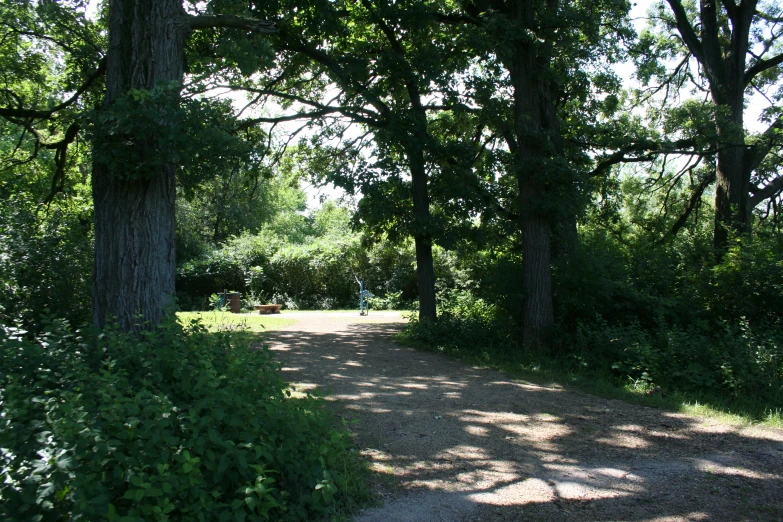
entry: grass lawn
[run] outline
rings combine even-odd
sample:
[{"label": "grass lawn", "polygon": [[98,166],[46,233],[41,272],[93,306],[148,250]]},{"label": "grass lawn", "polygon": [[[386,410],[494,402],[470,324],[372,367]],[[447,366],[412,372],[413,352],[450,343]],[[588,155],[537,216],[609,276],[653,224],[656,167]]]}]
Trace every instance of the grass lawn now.
[{"label": "grass lawn", "polygon": [[204,311],[206,312],[181,312],[177,313],[178,318],[181,323],[186,324],[197,319],[210,331],[242,331],[256,333],[261,333],[275,330],[295,323],[296,319],[286,318],[281,315],[260,315],[256,313],[240,314],[235,314],[228,312]]}]

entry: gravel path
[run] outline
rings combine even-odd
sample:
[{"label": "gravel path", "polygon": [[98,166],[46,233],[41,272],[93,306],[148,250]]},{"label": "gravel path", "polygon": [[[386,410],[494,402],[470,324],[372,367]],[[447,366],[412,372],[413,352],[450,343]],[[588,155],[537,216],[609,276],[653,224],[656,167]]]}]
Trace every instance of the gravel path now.
[{"label": "gravel path", "polygon": [[512,380],[502,373],[467,366],[455,359],[402,347],[392,340],[404,320],[395,312],[371,312],[369,318],[347,313],[287,313],[298,323],[269,334],[272,349],[283,363],[287,378],[303,387],[325,390],[342,416],[360,421],[354,428],[357,443],[377,474],[376,492],[386,501],[382,507],[369,509],[357,517],[356,522],[587,520],[675,521],[686,520],[751,521],[764,520],[783,521],[783,430],[744,427],[608,400],[554,386],[547,387]]}]

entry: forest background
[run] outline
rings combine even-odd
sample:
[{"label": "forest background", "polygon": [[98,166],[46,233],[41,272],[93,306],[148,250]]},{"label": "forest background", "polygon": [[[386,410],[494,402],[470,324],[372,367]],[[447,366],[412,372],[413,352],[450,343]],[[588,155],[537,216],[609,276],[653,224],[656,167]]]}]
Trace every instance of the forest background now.
[{"label": "forest background", "polygon": [[[404,334],[407,342],[503,367],[593,382],[674,403],[701,403],[780,425],[783,402],[783,238],[781,228],[783,117],[783,9],[774,2],[664,2],[650,6],[649,23],[637,33],[626,1],[335,1],[317,0],[174,2],[106,1],[88,18],[85,1],[12,1],[0,6],[0,316],[2,320],[3,501],[10,515],[120,512],[129,517],[181,511],[176,497],[216,512],[283,513],[292,517],[345,509],[358,486],[334,470],[350,459],[343,433],[309,417],[313,404],[296,405],[268,360],[200,327],[171,323],[173,296],[181,310],[204,310],[221,290],[241,291],[248,305],[277,301],[288,308],[327,309],[356,307],[359,277],[376,296],[374,306],[417,311]],[[253,428],[289,445],[255,452],[256,463],[221,461],[197,436],[184,445],[235,483],[255,485],[238,506],[208,474],[182,481],[194,466],[182,452],[167,454],[157,437],[134,461],[122,461],[115,443],[82,451],[87,432],[115,442],[128,434],[106,434],[107,420],[155,404],[139,431],[186,437],[176,426],[146,426],[202,399],[205,388],[220,389],[236,373],[222,409],[259,408],[259,385],[270,417]],[[308,210],[301,183],[340,187],[353,203],[328,202]],[[83,471],[100,453],[124,470],[92,487]],[[241,428],[223,422],[205,427],[213,445],[235,443]],[[295,434],[313,421],[325,439],[319,453]],[[269,375],[263,385],[240,378],[248,363]],[[140,502],[158,480],[181,489]],[[618,64],[633,64],[633,85],[616,74]],[[289,476],[259,473],[257,466],[291,470]],[[159,473],[150,473],[144,459],[161,459]],[[746,116],[750,99],[762,108]]]}]

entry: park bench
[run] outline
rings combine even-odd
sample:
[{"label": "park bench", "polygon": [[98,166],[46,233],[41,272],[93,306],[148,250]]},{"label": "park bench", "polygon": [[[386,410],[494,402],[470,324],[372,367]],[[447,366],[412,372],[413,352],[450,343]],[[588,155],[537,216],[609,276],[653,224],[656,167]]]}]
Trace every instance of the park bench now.
[{"label": "park bench", "polygon": [[282,305],[278,304],[267,304],[265,305],[254,305],[254,309],[258,311],[260,315],[261,314],[275,314],[279,313]]}]

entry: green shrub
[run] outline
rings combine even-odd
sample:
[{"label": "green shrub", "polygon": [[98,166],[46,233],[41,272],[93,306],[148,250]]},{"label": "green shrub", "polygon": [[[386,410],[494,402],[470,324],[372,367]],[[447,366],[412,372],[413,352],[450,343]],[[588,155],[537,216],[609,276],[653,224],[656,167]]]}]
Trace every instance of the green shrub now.
[{"label": "green shrub", "polygon": [[310,309],[325,309],[357,306],[359,290],[354,278],[358,275],[375,295],[400,295],[390,306],[404,309],[416,296],[416,278],[412,245],[397,246],[385,243],[363,248],[359,234],[347,232],[310,238],[305,243],[288,243],[266,231],[255,235],[248,234],[233,238],[220,248],[180,265],[177,270],[177,298],[182,310],[203,310],[207,308],[209,295],[231,288],[262,302],[275,302],[291,308]]},{"label": "green shrub", "polygon": [[0,322],[11,323],[20,322],[30,328],[52,309],[76,324],[86,323],[91,315],[91,279],[93,260],[92,216],[84,201],[73,201],[59,198],[48,207],[35,208],[38,203],[25,194],[16,194],[8,199],[0,198]]},{"label": "green shrub", "polygon": [[648,391],[658,387],[701,402],[708,402],[756,417],[783,407],[783,330],[778,323],[695,319],[689,324],[672,323],[658,316],[650,326],[635,322],[609,321],[597,316],[588,321],[579,320],[574,331],[560,330],[555,343],[561,349],[535,353],[523,350],[519,340],[519,328],[503,309],[484,300],[467,291],[449,291],[439,295],[440,316],[437,322],[410,320],[405,333],[406,338],[435,350],[451,353],[506,368],[543,368],[561,375],[581,375],[590,380],[600,379],[610,385],[620,388],[627,386],[638,391]]},{"label": "green shrub", "polygon": [[71,332],[65,321],[50,321],[43,334],[32,340],[24,332],[4,326],[0,335],[0,501],[0,520],[115,520],[120,521],[273,520],[317,520],[339,515],[361,488],[347,433],[334,428],[320,401],[311,397],[293,398],[268,352],[237,344],[229,334],[209,334],[197,322],[183,327],[171,321],[139,338],[117,332],[107,332],[91,343]]},{"label": "green shrub", "polygon": [[756,400],[779,404],[783,395],[783,334],[779,328],[766,325],[751,326],[746,319],[736,324],[725,322],[714,324],[699,322],[685,328],[676,327],[656,332],[645,331],[635,326],[608,329],[605,333],[612,345],[614,363],[612,367],[618,375],[638,385],[661,386],[666,388],[731,397],[752,397]]},{"label": "green shrub", "polygon": [[268,283],[265,290],[290,307],[309,309],[328,309],[355,305],[358,298],[358,287],[354,278],[359,271],[359,238],[353,234],[345,237],[326,236],[302,245],[288,245],[282,248],[273,256],[265,270]]},{"label": "green shrub", "polygon": [[402,291],[397,292],[392,292],[383,296],[375,296],[367,298],[368,303],[371,308],[379,310],[398,310],[406,307],[402,297]]},{"label": "green shrub", "polygon": [[736,320],[743,317],[751,321],[778,321],[783,319],[783,241],[779,238],[766,239],[756,237],[734,242],[721,263],[713,268],[711,277],[703,279],[701,292],[704,296],[706,306],[716,315],[722,318]]},{"label": "green shrub", "polygon": [[421,321],[411,316],[404,333],[407,338],[423,344],[439,351],[469,355],[477,355],[485,358],[518,349],[518,345],[515,339],[510,333],[514,321],[500,315],[499,308],[465,290],[450,290],[439,294],[439,316],[437,322]]}]

